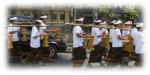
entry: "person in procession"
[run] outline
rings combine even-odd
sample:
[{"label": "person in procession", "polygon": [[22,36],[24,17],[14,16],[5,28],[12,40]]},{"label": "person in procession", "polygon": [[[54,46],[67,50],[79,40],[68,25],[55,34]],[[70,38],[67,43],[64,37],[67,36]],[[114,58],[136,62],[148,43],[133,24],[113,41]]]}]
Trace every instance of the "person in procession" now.
[{"label": "person in procession", "polygon": [[[112,50],[112,37],[114,29],[109,29],[109,33],[110,37],[109,41],[110,43],[109,42],[110,48],[108,54],[110,54]],[[114,22],[115,24],[116,20],[113,20],[111,23],[111,27],[114,27]]]},{"label": "person in procession", "polygon": [[[102,52],[100,46],[100,44],[102,40],[101,36],[102,38],[102,36],[100,32],[99,28],[95,27],[92,27],[91,34],[93,37],[94,35],[94,41],[93,42],[94,48],[95,49],[90,52],[90,56],[88,66],[92,66],[91,65],[90,63],[95,62],[99,62],[99,65],[101,65],[102,59]],[[94,21],[95,25],[96,26],[100,26],[101,20],[96,20]]]},{"label": "person in procession", "polygon": [[42,53],[40,49],[39,49],[41,45],[40,44],[40,36],[41,36],[38,29],[41,25],[42,21],[40,20],[36,20],[36,25],[32,27],[32,29],[30,41],[30,45],[32,49],[30,53],[28,54],[24,54],[21,56],[21,60],[24,65],[26,64],[27,58],[34,57],[36,58],[34,60],[39,63],[40,66],[44,65],[43,64],[41,60],[41,53]]},{"label": "person in procession", "polygon": [[126,40],[127,39],[121,36],[121,32],[119,28],[120,28],[120,24],[123,22],[120,20],[119,20],[115,23],[114,24],[115,28],[117,28],[113,31],[112,40],[112,48],[113,48],[111,52],[110,53],[107,58],[107,62],[113,62],[120,63],[122,59],[122,54],[123,50],[122,52],[123,43],[122,45],[122,40]]},{"label": "person in procession", "polygon": [[43,47],[42,48],[43,38],[46,33],[55,33],[55,31],[54,30],[50,30],[46,29],[46,24],[45,24],[47,21],[47,16],[46,15],[42,15],[41,14],[40,19],[42,22],[41,23],[41,27],[40,25],[39,30],[41,37],[40,35],[41,47],[40,49],[43,51],[41,52],[45,54],[43,55],[48,55],[48,57],[47,61],[52,62],[56,61],[52,59],[51,58],[50,53],[50,49],[46,47],[47,48]]},{"label": "person in procession", "polygon": [[[102,56],[104,56],[104,58],[103,58],[105,61],[106,63],[107,54],[108,56],[108,48],[102,47],[101,45],[102,52]],[[101,36],[102,34],[102,38],[107,38],[106,37],[107,33],[108,35],[108,30],[105,28],[101,28],[100,31]],[[101,22],[101,26],[107,27],[106,26],[107,24],[105,20],[102,24]],[[103,40],[104,39],[102,39],[102,40]]]},{"label": "person in procession", "polygon": [[[126,30],[122,30],[122,35],[124,38],[128,38],[131,34],[131,29],[132,21],[128,21],[124,23],[125,25]],[[123,57],[128,57],[129,56],[129,52],[124,50],[123,51]]]},{"label": "person in procession", "polygon": [[19,47],[19,42],[18,31],[19,33],[21,31],[20,27],[12,27],[14,24],[15,26],[18,18],[17,17],[13,17],[11,19],[10,17],[10,22],[9,26],[11,26],[7,28],[7,35],[11,34],[12,36],[12,43],[13,47],[11,51],[11,55],[21,55],[22,53]]},{"label": "person in procession", "polygon": [[[134,24],[133,26],[132,24],[131,35],[133,38],[133,44],[135,50],[135,40],[136,34],[138,31],[136,27],[136,24]],[[138,24],[138,23],[137,22],[137,24]]]},{"label": "person in procession", "polygon": [[143,31],[144,25],[144,23],[141,23],[136,26],[138,31],[137,32],[135,38],[136,43],[135,44],[135,53],[137,54],[136,63],[135,61],[135,66],[142,66],[143,64],[144,57],[143,59],[143,57],[146,50],[146,37]]},{"label": "person in procession", "polygon": [[129,27],[133,24],[132,23],[131,21],[128,21],[123,24],[125,24],[125,28],[128,30],[122,30],[122,36],[129,36],[130,34],[130,28],[132,27]]},{"label": "person in procession", "polygon": [[[79,26],[74,26],[73,31],[73,58],[74,56],[73,65],[74,68],[78,67],[78,68],[82,66],[83,63],[86,58],[86,50],[83,46],[83,38],[84,36],[82,34],[82,28],[78,25]],[[78,18],[80,19],[76,19],[76,24],[83,24],[83,22],[84,18]]]}]

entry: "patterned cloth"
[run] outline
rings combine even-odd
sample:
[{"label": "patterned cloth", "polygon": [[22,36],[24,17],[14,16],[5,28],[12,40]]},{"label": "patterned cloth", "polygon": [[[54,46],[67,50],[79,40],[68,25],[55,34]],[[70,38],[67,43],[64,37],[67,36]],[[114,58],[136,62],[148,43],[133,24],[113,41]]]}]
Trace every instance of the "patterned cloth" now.
[{"label": "patterned cloth", "polygon": [[77,48],[73,48],[73,56],[74,58],[73,63],[73,67],[81,67],[83,63],[86,58],[86,49],[83,47],[79,47]]},{"label": "patterned cloth", "polygon": [[48,47],[43,47],[41,48],[42,52],[42,56],[45,57],[50,57],[50,48]]},{"label": "patterned cloth", "polygon": [[90,64],[92,62],[101,62],[102,60],[102,50],[100,46],[101,45],[94,45],[95,50],[90,52],[90,56],[89,60]]},{"label": "patterned cloth", "polygon": [[107,56],[108,54],[108,48],[100,46],[102,47],[100,47],[102,51],[102,56]]},{"label": "patterned cloth", "polygon": [[108,54],[110,54],[113,48],[112,47],[112,42],[109,43],[110,47]]},{"label": "patterned cloth", "polygon": [[123,51],[123,57],[128,57],[129,56],[129,52],[127,51]]},{"label": "patterned cloth", "polygon": [[40,49],[36,48],[32,48],[32,51],[28,54],[24,54],[20,57],[23,59],[31,58],[35,58],[36,61],[40,61],[41,59],[41,53]]},{"label": "patterned cloth", "polygon": [[19,41],[14,41],[12,42],[13,48],[11,49],[9,49],[9,54],[12,56],[18,56],[22,55],[22,51],[20,49],[19,45]]},{"label": "patterned cloth", "polygon": [[107,58],[107,61],[110,62],[117,62],[121,61],[122,57],[122,47],[118,47],[114,48],[114,46],[112,50],[110,53]]}]

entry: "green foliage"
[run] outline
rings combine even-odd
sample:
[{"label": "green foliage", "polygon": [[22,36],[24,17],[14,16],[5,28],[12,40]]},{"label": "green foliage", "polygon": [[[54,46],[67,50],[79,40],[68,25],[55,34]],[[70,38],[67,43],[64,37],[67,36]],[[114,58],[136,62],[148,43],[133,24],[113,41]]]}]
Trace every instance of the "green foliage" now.
[{"label": "green foliage", "polygon": [[139,13],[132,8],[125,8],[123,11],[123,13],[126,13],[126,17],[130,18],[130,20],[135,20],[138,16],[139,18]]},{"label": "green foliage", "polygon": [[116,14],[112,13],[110,13],[109,16],[109,18],[116,20],[118,19],[118,16]]},{"label": "green foliage", "polygon": [[97,11],[98,12],[100,12],[102,14],[108,14],[109,13],[109,9],[106,7],[102,7],[98,6]]},{"label": "green foliage", "polygon": [[110,9],[108,7],[98,6],[97,9],[97,13],[100,13],[101,17],[109,17]]}]

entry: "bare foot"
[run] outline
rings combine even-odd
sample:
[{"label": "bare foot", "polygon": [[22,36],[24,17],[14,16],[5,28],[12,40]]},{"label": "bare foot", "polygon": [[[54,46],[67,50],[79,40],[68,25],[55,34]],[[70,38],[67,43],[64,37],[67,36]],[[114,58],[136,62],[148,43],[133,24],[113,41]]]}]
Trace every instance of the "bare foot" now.
[{"label": "bare foot", "polygon": [[107,67],[107,63],[106,64],[105,62],[104,67]]},{"label": "bare foot", "polygon": [[39,61],[39,66],[46,66],[41,62],[43,61]]},{"label": "bare foot", "polygon": [[23,64],[24,66],[26,63],[26,59],[21,59],[21,61]]},{"label": "bare foot", "polygon": [[88,65],[89,67],[92,66],[89,62]]}]

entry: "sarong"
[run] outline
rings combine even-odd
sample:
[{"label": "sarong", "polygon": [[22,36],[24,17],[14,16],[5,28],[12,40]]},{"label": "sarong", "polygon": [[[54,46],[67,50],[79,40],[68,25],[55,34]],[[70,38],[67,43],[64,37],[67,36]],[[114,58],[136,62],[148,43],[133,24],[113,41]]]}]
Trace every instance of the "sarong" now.
[{"label": "sarong", "polygon": [[107,58],[107,61],[110,62],[118,62],[122,60],[122,47],[113,47],[112,51],[110,53]]},{"label": "sarong", "polygon": [[19,46],[19,41],[14,41],[13,43],[12,41],[13,48],[8,50],[10,51],[9,52],[10,56],[19,56],[23,54]]},{"label": "sarong", "polygon": [[94,62],[101,62],[102,60],[102,50],[99,44],[98,45],[94,45],[94,49],[96,50],[91,51],[90,54],[89,63]]},{"label": "sarong", "polygon": [[81,67],[83,63],[86,58],[86,49],[83,47],[80,47],[76,48],[72,48],[74,49],[73,52],[74,59],[73,62],[73,67]]}]

